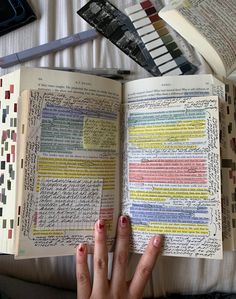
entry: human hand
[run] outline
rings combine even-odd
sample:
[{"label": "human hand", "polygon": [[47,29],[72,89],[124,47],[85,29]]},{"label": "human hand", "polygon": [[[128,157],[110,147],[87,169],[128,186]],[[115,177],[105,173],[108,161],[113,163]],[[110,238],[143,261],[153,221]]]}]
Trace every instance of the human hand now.
[{"label": "human hand", "polygon": [[113,261],[113,267],[111,280],[109,281],[107,277],[108,273],[108,253],[106,245],[106,232],[105,221],[101,219],[96,222],[95,227],[94,267],[94,278],[93,285],[91,285],[87,260],[87,248],[85,244],[80,244],[77,249],[76,256],[77,295],[77,299],[136,299],[141,298],[145,287],[150,276],[161,248],[161,239],[158,235],[151,238],[147,247],[139,262],[131,282],[126,282],[126,274],[129,250],[130,224],[128,218],[125,216],[120,216],[117,226],[117,238]]}]

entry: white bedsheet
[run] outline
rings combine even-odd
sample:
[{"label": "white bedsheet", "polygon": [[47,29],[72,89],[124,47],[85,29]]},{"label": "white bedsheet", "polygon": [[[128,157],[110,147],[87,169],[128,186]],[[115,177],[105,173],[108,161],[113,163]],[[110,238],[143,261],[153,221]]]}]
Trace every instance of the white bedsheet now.
[{"label": "white bedsheet", "polygon": [[[152,278],[145,291],[145,296],[155,296],[164,295],[170,293],[203,293],[213,291],[236,292],[236,253],[232,252],[226,252],[222,261],[198,259],[160,257],[153,273]],[[90,28],[88,24],[77,15],[77,10],[84,5],[87,1],[69,0],[31,0],[30,2],[38,16],[38,20],[33,23],[23,27],[0,38],[0,57],[79,32]],[[24,63],[28,66],[67,67],[87,68],[94,67],[117,67],[130,69],[133,73],[129,79],[140,78],[150,76],[147,72],[135,63],[104,37],[100,37],[93,41],[89,42],[81,46],[66,49],[60,52],[44,56],[39,59]],[[0,256],[0,274],[5,274],[31,281],[76,290],[75,269],[75,262],[74,257],[62,257],[37,259],[22,261],[14,261],[12,256]],[[198,53],[194,52],[192,48],[185,44],[186,54],[199,64],[199,73],[205,73],[210,72],[210,69]],[[111,1],[117,6],[122,9],[138,2],[130,0],[122,1]],[[129,276],[131,276],[134,268],[139,258],[139,255],[132,255],[129,264]],[[0,69],[0,75],[10,72],[19,67],[19,65],[6,69]]]}]

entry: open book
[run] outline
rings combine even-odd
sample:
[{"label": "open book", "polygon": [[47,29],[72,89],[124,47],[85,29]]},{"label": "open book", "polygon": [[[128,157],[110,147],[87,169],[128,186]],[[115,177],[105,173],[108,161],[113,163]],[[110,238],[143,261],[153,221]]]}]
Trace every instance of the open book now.
[{"label": "open book", "polygon": [[226,87],[227,94],[226,101],[224,95],[225,85],[210,75],[201,75],[149,78],[123,83],[96,76],[37,68],[23,68],[0,78],[1,147],[0,204],[0,252],[15,254],[16,258],[25,258],[74,254],[76,247],[81,241],[93,245],[93,223],[100,217],[105,218],[108,228],[108,244],[111,250],[114,244],[117,218],[119,214],[123,213],[129,216],[132,224],[131,252],[142,253],[151,235],[158,233],[165,235],[163,254],[177,256],[215,258],[222,258],[222,236],[228,249],[235,249],[234,233],[236,218],[231,208],[235,191],[235,131],[233,91],[231,84]]},{"label": "open book", "polygon": [[170,1],[171,4],[163,8],[159,13],[160,17],[163,19],[199,51],[212,68],[216,75],[220,78],[225,77],[236,80],[236,16],[236,9],[235,0],[220,1],[214,0],[179,0],[175,1]]}]

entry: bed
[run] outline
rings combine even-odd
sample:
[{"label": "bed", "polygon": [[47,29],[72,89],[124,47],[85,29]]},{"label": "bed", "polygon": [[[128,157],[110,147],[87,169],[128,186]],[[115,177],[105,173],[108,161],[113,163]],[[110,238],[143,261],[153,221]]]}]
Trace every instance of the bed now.
[{"label": "bed", "polygon": [[[185,258],[163,257],[159,258],[145,291],[144,297],[153,297],[166,296],[170,294],[201,294],[216,292],[236,293],[236,252],[224,252],[224,260],[212,260]],[[76,298],[75,258],[73,256],[33,259],[20,261],[15,261],[12,255],[0,255],[0,291],[10,298],[45,298]],[[38,17],[36,21],[12,32],[0,37],[0,57],[79,32],[91,28],[88,24],[77,15],[76,11],[88,1],[70,0],[29,0]],[[24,64],[28,66],[63,67],[78,68],[107,67],[116,67],[130,69],[132,72],[128,79],[142,78],[152,76],[123,53],[104,37],[100,36],[95,40],[80,46],[72,47],[56,53],[47,55]],[[199,66],[198,73],[208,73],[212,71],[201,56],[184,41],[180,41],[184,50],[189,59]],[[130,278],[140,255],[131,254],[129,262],[128,270]],[[127,7],[138,2],[130,0],[120,1],[112,0],[114,4],[122,10]],[[0,76],[16,69],[19,65],[6,69],[0,69]],[[113,257],[110,253],[110,262]],[[89,261],[91,266],[91,255]]]}]

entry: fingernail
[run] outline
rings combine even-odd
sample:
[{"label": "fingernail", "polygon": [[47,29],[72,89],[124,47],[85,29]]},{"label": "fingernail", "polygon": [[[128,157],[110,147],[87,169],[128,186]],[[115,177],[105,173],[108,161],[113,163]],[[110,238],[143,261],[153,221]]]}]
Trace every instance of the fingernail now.
[{"label": "fingernail", "polygon": [[160,246],[161,238],[160,236],[156,236],[153,241],[153,246],[158,248]]},{"label": "fingernail", "polygon": [[128,221],[127,217],[125,216],[121,216],[120,219],[120,226],[123,228],[127,227]]},{"label": "fingernail", "polygon": [[104,230],[105,225],[105,221],[103,219],[99,219],[97,222],[97,229],[100,233],[101,232]]},{"label": "fingernail", "polygon": [[84,253],[85,251],[85,245],[83,244],[79,244],[78,248],[78,252],[81,257]]}]

